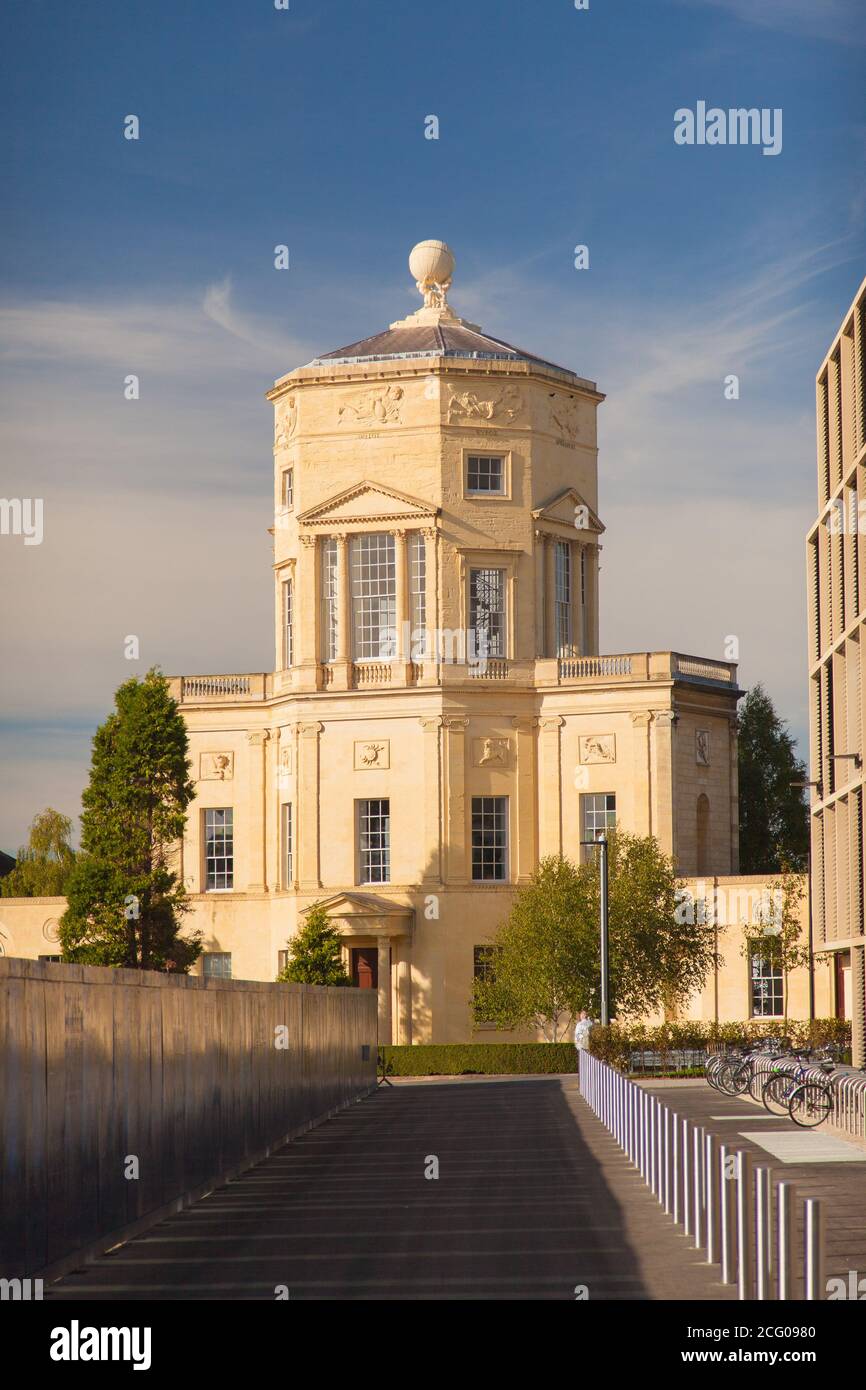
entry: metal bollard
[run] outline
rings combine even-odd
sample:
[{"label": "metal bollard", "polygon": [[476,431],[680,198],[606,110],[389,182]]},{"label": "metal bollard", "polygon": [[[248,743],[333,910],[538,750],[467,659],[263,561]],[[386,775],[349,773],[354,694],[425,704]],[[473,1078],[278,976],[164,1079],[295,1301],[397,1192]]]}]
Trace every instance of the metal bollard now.
[{"label": "metal bollard", "polygon": [[736,1217],[736,1155],[728,1145],[720,1145],[719,1158],[720,1192],[720,1232],[721,1278],[722,1284],[732,1284],[734,1280]]},{"label": "metal bollard", "polygon": [[754,1298],[754,1211],[753,1164],[752,1155],[745,1151],[737,1151],[736,1218],[737,1270],[738,1296],[740,1301],[748,1301]]},{"label": "metal bollard", "polygon": [[755,1169],[756,1263],[756,1298],[760,1301],[772,1300],[772,1175],[770,1167],[760,1166]]},{"label": "metal bollard", "polygon": [[665,1215],[671,1215],[672,1174],[671,1169],[671,1112],[665,1105],[662,1109],[662,1170],[663,1174],[662,1195]]},{"label": "metal bollard", "polygon": [[804,1207],[804,1300],[809,1301],[821,1301],[825,1295],[824,1262],[824,1226],[822,1218],[821,1202],[817,1199],[805,1199]]},{"label": "metal bollard", "polygon": [[693,1219],[693,1234],[695,1247],[699,1249],[703,1245],[704,1185],[704,1146],[707,1133],[703,1127],[696,1127],[693,1131],[693,1202],[694,1206]]},{"label": "metal bollard", "polygon": [[704,1161],[705,1183],[705,1203],[706,1225],[705,1241],[707,1254],[707,1264],[720,1263],[720,1204],[721,1200],[720,1185],[719,1146],[717,1138],[713,1135],[708,1133],[705,1140],[705,1157]]},{"label": "metal bollard", "polygon": [[671,1146],[672,1168],[672,1215],[675,1223],[680,1225],[682,1218],[682,1179],[680,1155],[681,1151],[680,1139],[681,1135],[680,1121],[677,1115],[673,1114],[671,1118]]},{"label": "metal bollard", "polygon": [[648,1098],[646,1092],[641,1089],[640,1094],[640,1115],[639,1119],[640,1129],[640,1171],[646,1181],[647,1175],[647,1103]]},{"label": "metal bollard", "polygon": [[663,1201],[662,1154],[662,1135],[661,1131],[663,1107],[659,1099],[655,1097],[654,1112],[654,1140],[653,1144],[654,1156],[654,1183],[653,1190],[658,1201]]},{"label": "metal bollard", "polygon": [[692,1125],[687,1119],[682,1119],[682,1155],[683,1177],[683,1228],[686,1236],[691,1235],[693,1227],[693,1194],[692,1190],[693,1178]]},{"label": "metal bollard", "polygon": [[660,1204],[664,1206],[665,1200],[665,1123],[666,1107],[659,1100],[657,1115],[657,1139],[656,1143],[657,1159],[657,1197]]},{"label": "metal bollard", "polygon": [[789,1301],[795,1299],[794,1284],[794,1246],[793,1221],[795,1190],[792,1184],[785,1182],[780,1182],[777,1187],[777,1296],[780,1301]]}]

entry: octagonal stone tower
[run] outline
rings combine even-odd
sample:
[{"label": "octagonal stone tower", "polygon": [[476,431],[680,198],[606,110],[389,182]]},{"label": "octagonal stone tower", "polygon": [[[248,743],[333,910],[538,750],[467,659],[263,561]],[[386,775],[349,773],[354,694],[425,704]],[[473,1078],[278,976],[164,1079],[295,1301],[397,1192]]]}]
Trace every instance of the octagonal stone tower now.
[{"label": "octagonal stone tower", "polygon": [[514,896],[544,855],[582,856],[581,841],[614,824],[656,837],[684,874],[728,874],[737,868],[736,671],[731,663],[666,652],[599,655],[596,409],[603,399],[594,382],[483,332],[456,314],[447,301],[456,259],[444,243],[430,240],[412,249],[409,266],[423,300],[420,309],[371,337],[325,354],[280,378],[267,396],[274,406],[274,579],[276,659],[272,673],[178,677],[173,683],[189,728],[197,793],[183,846],[183,872],[193,906],[190,922],[205,932],[204,969],[270,979],[313,902],[322,901],[342,938],[346,966],[356,984],[378,989],[380,1041],[461,1041],[471,1036],[470,988]]},{"label": "octagonal stone tower", "polygon": [[[436,659],[444,652],[488,655],[487,670],[473,676],[532,683],[537,658],[586,656],[598,650],[598,555],[596,409],[602,398],[594,383],[499,340],[454,314],[445,297],[454,267],[454,256],[442,242],[425,242],[413,250],[409,263],[424,299],[423,308],[377,335],[328,353],[281,379],[269,395],[275,409],[276,668],[286,672],[278,686],[300,690],[452,684],[465,676],[465,662]],[[376,528],[390,540],[377,552],[394,571],[393,596],[384,596],[374,643],[353,620],[362,564],[357,537]],[[286,580],[297,611],[292,636],[292,662],[287,662]],[[473,572],[485,575],[479,615],[478,580],[466,582]]]}]

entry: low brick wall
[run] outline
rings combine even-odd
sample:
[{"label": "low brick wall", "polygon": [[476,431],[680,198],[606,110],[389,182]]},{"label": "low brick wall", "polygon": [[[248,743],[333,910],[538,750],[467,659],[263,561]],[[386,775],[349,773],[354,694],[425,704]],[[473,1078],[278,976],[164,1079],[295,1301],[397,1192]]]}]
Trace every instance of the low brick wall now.
[{"label": "low brick wall", "polygon": [[375,1087],[377,1024],[375,991],[172,976],[160,973],[64,965],[5,957],[0,966],[0,1277],[55,1276],[197,1198]]}]

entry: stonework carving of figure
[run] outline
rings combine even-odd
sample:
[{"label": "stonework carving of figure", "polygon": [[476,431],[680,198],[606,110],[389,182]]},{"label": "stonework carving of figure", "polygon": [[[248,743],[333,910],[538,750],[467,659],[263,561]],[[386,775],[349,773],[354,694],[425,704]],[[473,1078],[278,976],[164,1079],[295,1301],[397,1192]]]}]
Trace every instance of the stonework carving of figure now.
[{"label": "stonework carving of figure", "polygon": [[705,730],[698,730],[696,733],[696,761],[699,765],[706,766],[710,766],[710,742],[709,731]]},{"label": "stonework carving of figure", "polygon": [[449,424],[461,419],[472,420],[476,419],[491,420],[498,415],[511,421],[522,408],[522,396],[516,387],[508,386],[498,398],[481,400],[474,391],[456,392],[449,387],[450,395],[447,408],[447,416]]},{"label": "stonework carving of figure", "polygon": [[391,383],[383,390],[379,388],[358,401],[340,407],[338,414],[341,424],[345,418],[362,423],[401,423],[400,404],[404,393],[403,388]]},{"label": "stonework carving of figure", "polygon": [[564,400],[551,404],[550,412],[551,420],[559,434],[572,442],[576,437],[578,432],[578,423],[574,404]]},{"label": "stonework carving of figure", "polygon": [[287,446],[295,431],[297,424],[297,400],[293,396],[288,398],[282,424],[278,424],[275,444],[275,448],[283,448]]},{"label": "stonework carving of figure", "polygon": [[614,735],[599,735],[595,736],[585,736],[580,739],[580,760],[584,763],[614,763],[616,759]]},{"label": "stonework carving of figure", "polygon": [[505,766],[507,759],[507,743],[502,739],[484,738],[479,762],[479,766],[492,765]]}]

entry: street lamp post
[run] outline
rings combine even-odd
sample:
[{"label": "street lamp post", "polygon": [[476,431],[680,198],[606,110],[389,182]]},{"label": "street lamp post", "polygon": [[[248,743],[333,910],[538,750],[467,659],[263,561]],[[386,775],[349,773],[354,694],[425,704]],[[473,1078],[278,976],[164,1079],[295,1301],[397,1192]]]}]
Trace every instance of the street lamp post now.
[{"label": "street lamp post", "polygon": [[609,983],[609,930],[608,923],[609,901],[608,866],[608,842],[605,834],[601,831],[595,840],[580,842],[584,846],[595,848],[599,850],[600,904],[600,1020],[602,1026],[608,1026],[610,1022]]},{"label": "street lamp post", "polygon": [[[811,828],[811,813],[810,811],[807,853],[807,895],[808,917],[808,950],[809,954],[808,977],[809,1001],[809,1014],[810,1024],[815,1018],[814,941],[813,930],[812,881]],[[819,799],[822,795],[822,786],[820,780],[804,780],[790,782],[791,787],[806,789],[815,788]]]}]

